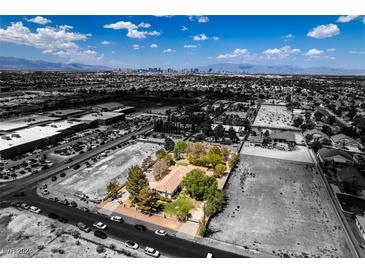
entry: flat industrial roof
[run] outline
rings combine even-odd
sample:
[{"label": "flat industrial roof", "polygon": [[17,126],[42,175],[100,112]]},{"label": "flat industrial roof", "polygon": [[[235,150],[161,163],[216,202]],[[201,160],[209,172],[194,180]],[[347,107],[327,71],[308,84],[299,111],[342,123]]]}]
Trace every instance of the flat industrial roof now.
[{"label": "flat industrial roof", "polygon": [[0,138],[0,151],[4,150],[31,142],[45,138],[54,136],[61,133],[64,130],[83,123],[82,122],[63,120],[64,121],[59,121],[48,124],[45,126],[35,126],[16,131],[2,136]]},{"label": "flat industrial roof", "polygon": [[116,117],[122,116],[124,115],[123,113],[111,112],[95,112],[93,113],[89,113],[77,118],[77,120],[84,121],[90,121],[101,120],[105,120]]},{"label": "flat industrial roof", "polygon": [[57,120],[58,118],[46,116],[44,115],[40,115],[34,114],[36,115],[30,115],[22,117],[4,121],[0,122],[0,131],[11,131],[30,126],[39,123],[49,121]]}]

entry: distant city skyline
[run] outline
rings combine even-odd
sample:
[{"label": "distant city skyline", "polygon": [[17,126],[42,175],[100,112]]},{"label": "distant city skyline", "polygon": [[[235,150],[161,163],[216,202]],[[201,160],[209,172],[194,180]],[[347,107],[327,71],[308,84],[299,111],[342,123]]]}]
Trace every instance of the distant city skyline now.
[{"label": "distant city skyline", "polygon": [[262,65],[290,65],[304,67],[317,67],[321,66],[354,69],[365,69],[365,16],[360,16],[0,16],[0,55],[54,62],[75,62],[87,64],[110,66],[116,68],[140,68],[155,67],[181,69],[220,63],[246,63]]}]

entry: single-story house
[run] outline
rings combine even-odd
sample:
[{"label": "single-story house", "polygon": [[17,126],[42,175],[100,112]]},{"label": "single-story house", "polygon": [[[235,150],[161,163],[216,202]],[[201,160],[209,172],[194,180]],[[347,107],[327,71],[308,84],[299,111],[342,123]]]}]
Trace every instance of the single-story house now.
[{"label": "single-story house", "polygon": [[355,164],[355,162],[353,158],[350,154],[345,151],[337,149],[327,148],[321,148],[318,152],[317,154],[321,163],[323,164],[327,162],[330,162],[338,165],[345,166],[351,166]]}]

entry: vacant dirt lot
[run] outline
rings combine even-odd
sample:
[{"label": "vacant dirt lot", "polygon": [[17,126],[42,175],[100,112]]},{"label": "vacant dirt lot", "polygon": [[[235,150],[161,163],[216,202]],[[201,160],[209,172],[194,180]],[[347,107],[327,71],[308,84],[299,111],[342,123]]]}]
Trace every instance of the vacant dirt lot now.
[{"label": "vacant dirt lot", "polygon": [[[226,193],[229,200],[227,206],[220,215],[212,219],[208,229],[211,238],[221,241],[238,245],[250,250],[285,257],[350,257],[351,255],[334,211],[317,175],[309,165],[285,161],[277,159],[248,155],[240,155],[240,163],[227,185]],[[242,178],[243,170],[248,170],[249,174],[246,179]]]},{"label": "vacant dirt lot", "polygon": [[134,165],[141,165],[144,158],[145,158],[149,155],[154,154],[160,147],[159,145],[147,143],[142,143],[138,142],[120,150],[94,164],[90,168],[86,168],[69,177],[66,177],[66,179],[49,184],[48,189],[52,195],[59,197],[74,197],[74,193],[82,193],[89,196],[92,199],[103,199],[106,195],[106,186],[112,179],[116,178],[121,183],[123,183],[127,177],[129,168]]},{"label": "vacant dirt lot", "polygon": [[[81,238],[76,238],[71,235],[72,231],[76,231],[80,232],[76,227],[53,220],[41,215],[36,215],[24,210],[19,210],[15,208],[2,208],[0,211],[0,257],[14,258],[43,257],[73,257],[71,258],[84,257],[144,257],[143,252],[132,252],[124,250],[123,243],[109,238],[105,241],[98,239],[91,233],[80,233]],[[107,247],[100,248],[98,241],[103,243]],[[112,243],[116,249],[109,248]]]}]

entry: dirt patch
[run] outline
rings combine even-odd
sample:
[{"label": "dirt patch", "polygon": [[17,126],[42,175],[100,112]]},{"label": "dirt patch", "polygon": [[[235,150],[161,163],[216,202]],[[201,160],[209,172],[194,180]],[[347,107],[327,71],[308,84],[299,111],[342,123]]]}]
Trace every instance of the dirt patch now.
[{"label": "dirt patch", "polygon": [[[239,166],[231,177],[226,192],[229,200],[223,212],[211,220],[208,231],[213,239],[241,246],[248,249],[284,257],[350,257],[351,254],[340,226],[318,174],[309,165],[268,158],[246,155],[241,155]],[[243,178],[243,169],[250,171]]]}]

